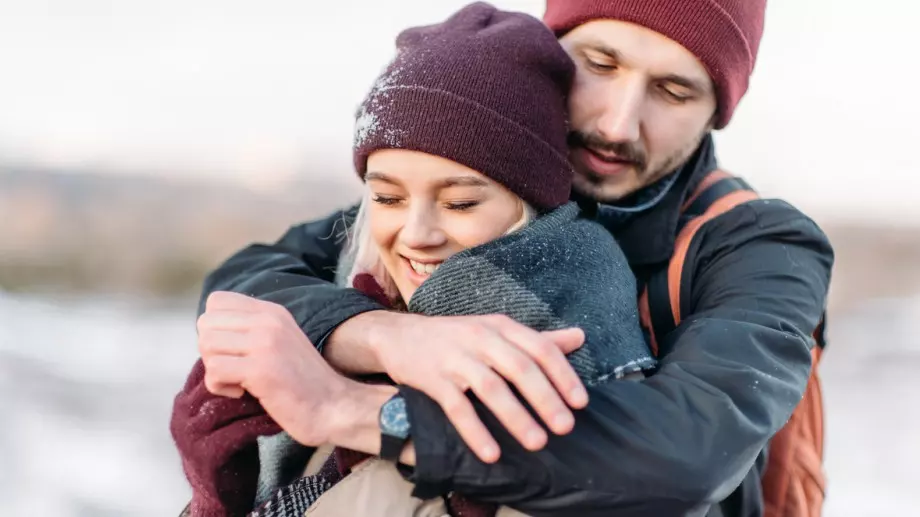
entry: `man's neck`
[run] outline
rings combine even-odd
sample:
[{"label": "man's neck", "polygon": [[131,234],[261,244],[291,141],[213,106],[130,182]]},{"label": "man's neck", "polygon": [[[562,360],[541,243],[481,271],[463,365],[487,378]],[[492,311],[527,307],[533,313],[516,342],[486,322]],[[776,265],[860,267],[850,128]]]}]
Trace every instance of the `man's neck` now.
[{"label": "man's neck", "polygon": [[673,251],[674,239],[680,219],[680,208],[687,194],[706,173],[716,168],[715,149],[711,135],[706,135],[697,149],[686,163],[659,181],[617,204],[588,205],[596,219],[616,236],[633,267],[666,261]]},{"label": "man's neck", "polygon": [[642,188],[638,191],[615,203],[599,203],[597,217],[599,222],[609,229],[616,229],[627,223],[637,215],[657,206],[674,185],[679,176],[680,168],[661,178],[652,184]]}]

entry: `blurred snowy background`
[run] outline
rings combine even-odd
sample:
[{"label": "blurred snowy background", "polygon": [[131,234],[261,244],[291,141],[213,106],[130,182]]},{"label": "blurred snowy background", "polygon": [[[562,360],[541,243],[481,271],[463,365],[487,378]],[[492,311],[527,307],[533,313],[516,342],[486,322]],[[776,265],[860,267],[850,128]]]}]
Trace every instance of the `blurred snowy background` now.
[{"label": "blurred snowy background", "polygon": [[[84,517],[177,515],[190,495],[168,433],[169,407],[195,357],[195,299],[202,274],[246,242],[275,239],[292,223],[321,215],[354,200],[358,186],[349,166],[353,110],[391,54],[396,33],[407,26],[438,21],[467,2],[460,0],[345,0],[324,3],[289,0],[0,0],[0,416],[0,515]],[[917,187],[920,106],[909,93],[920,77],[909,50],[920,45],[914,26],[920,7],[898,0],[878,0],[871,5],[825,0],[769,0],[766,30],[752,86],[730,127],[716,136],[723,165],[749,179],[763,194],[787,198],[814,216],[829,232],[839,253],[831,306],[830,346],[822,368],[827,406],[828,517],[904,515],[920,505],[916,467],[920,461],[920,412],[914,400],[920,393],[920,342],[914,326],[920,319],[920,210]],[[495,0],[496,5],[541,15],[540,0]]]}]

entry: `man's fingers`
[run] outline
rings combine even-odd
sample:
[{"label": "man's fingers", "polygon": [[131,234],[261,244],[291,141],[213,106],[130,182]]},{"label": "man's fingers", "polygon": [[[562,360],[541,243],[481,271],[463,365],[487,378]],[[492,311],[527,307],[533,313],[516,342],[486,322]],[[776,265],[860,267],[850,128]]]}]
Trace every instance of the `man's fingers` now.
[{"label": "man's fingers", "polygon": [[[581,408],[587,405],[588,400],[587,393],[580,379],[554,340],[521,324],[512,321],[500,329],[501,334],[533,358],[570,407],[575,408]],[[576,342],[579,333],[583,341],[583,332],[579,329],[560,336],[567,345]],[[559,337],[557,334],[551,337]]]},{"label": "man's fingers", "polygon": [[[581,348],[584,344],[585,338],[585,334],[583,330],[576,327],[571,328],[545,332],[544,331],[543,335],[550,338],[556,345],[563,354],[567,355]],[[574,387],[568,388],[560,388],[565,396],[570,406],[577,409],[585,407],[588,403],[588,395],[580,378],[574,372],[573,368],[570,373],[574,374],[577,382]],[[565,369],[566,373],[570,369]],[[567,359],[567,363],[571,366]]]},{"label": "man's fingers", "polygon": [[503,426],[526,448],[530,450],[540,450],[545,444],[547,439],[545,431],[540,427],[520,401],[515,397],[505,379],[485,364],[476,360],[469,360],[457,365],[458,375],[466,378],[471,389],[478,397],[492,412]]},{"label": "man's fingers", "polygon": [[216,385],[213,390],[209,389],[209,391],[215,395],[222,396],[230,398],[241,398],[245,394],[245,390],[241,386],[237,385]]},{"label": "man's fingers", "polygon": [[226,291],[215,291],[210,294],[206,301],[206,312],[211,311],[220,311],[224,310],[233,311],[248,311],[259,305],[260,300],[243,294]]},{"label": "man's fingers", "polygon": [[218,395],[223,395],[222,391],[226,391],[226,386],[241,386],[245,380],[246,366],[246,361],[244,358],[225,355],[210,356],[212,357],[203,358],[205,369],[205,384],[209,392]]},{"label": "man's fingers", "polygon": [[478,457],[485,463],[493,463],[498,460],[500,453],[498,445],[478,416],[472,404],[465,394],[457,389],[453,384],[445,383],[443,388],[438,390],[435,399],[441,406],[448,418],[454,426],[463,440]]},{"label": "man's fingers", "polygon": [[583,330],[576,327],[544,332],[541,334],[553,341],[563,354],[567,355],[573,352],[583,346],[585,339],[585,335]]},{"label": "man's fingers", "polygon": [[201,315],[197,321],[197,329],[199,333],[212,330],[237,331],[246,331],[252,328],[257,321],[254,317],[252,312],[232,311],[225,309],[220,310],[210,310]]},{"label": "man's fingers", "polygon": [[567,434],[574,425],[574,417],[559,394],[535,360],[514,344],[502,341],[493,345],[489,344],[484,351],[486,363],[503,377],[513,383],[521,394],[530,404],[539,416],[555,434]]},{"label": "man's fingers", "polygon": [[209,331],[200,333],[198,341],[199,353],[203,358],[218,355],[242,356],[249,352],[252,346],[251,339],[245,334],[237,332],[220,330],[207,330]]}]

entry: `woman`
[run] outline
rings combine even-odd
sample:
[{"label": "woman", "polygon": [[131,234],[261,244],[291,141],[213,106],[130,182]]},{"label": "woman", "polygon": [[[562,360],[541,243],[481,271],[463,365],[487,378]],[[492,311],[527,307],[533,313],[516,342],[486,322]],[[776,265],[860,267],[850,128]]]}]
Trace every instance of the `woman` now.
[{"label": "woman", "polygon": [[[568,357],[579,375],[589,385],[639,374],[655,365],[641,332],[635,300],[635,284],[625,259],[612,237],[599,225],[581,217],[579,206],[568,202],[573,171],[566,158],[566,98],[575,68],[552,34],[538,19],[476,3],[462,10],[442,24],[406,30],[397,39],[398,54],[374,86],[359,111],[356,125],[354,163],[368,189],[350,231],[350,243],[339,269],[340,280],[382,300],[393,309],[435,315],[504,314],[540,331],[578,326],[586,333],[585,345]],[[276,494],[259,513],[273,516],[283,501],[299,515],[325,492],[347,490],[350,469],[367,458],[339,448],[319,474],[302,479]],[[284,464],[283,458],[302,458],[296,445],[281,436],[261,442],[260,495],[265,496],[292,480],[273,466]],[[453,495],[444,502],[448,512],[488,515],[496,510]],[[217,470],[238,484],[248,465],[229,457]],[[182,454],[189,480],[207,478],[214,471],[201,472],[191,455]],[[220,510],[193,503],[205,515],[218,515]],[[198,484],[222,492],[220,479]],[[199,500],[221,501],[221,497],[203,495]],[[226,508],[226,516],[240,511]]]}]

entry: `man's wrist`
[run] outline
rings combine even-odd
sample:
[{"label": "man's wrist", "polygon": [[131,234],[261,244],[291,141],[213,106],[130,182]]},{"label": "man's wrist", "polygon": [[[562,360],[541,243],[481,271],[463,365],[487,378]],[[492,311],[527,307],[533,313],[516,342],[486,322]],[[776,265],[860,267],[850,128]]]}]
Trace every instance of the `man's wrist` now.
[{"label": "man's wrist", "polygon": [[324,357],[333,367],[346,374],[363,374],[384,373],[383,366],[378,359],[379,356],[374,345],[375,338],[379,336],[381,327],[391,313],[383,310],[375,310],[358,314],[343,322],[330,333],[325,340],[322,352]]},{"label": "man's wrist", "polygon": [[337,397],[330,403],[330,411],[328,415],[330,442],[335,445],[350,448],[371,454],[378,454],[380,445],[380,431],[378,417],[382,405],[398,391],[396,387],[384,385],[369,385],[346,379]]},{"label": "man's wrist", "polygon": [[[381,432],[379,424],[379,413],[383,404],[399,391],[396,387],[385,385],[368,385],[346,379],[342,390],[330,406],[328,418],[330,443],[336,446],[343,447],[375,456],[379,454],[381,445]],[[400,455],[400,463],[411,466],[415,465],[415,453],[410,441]]]},{"label": "man's wrist", "polygon": [[380,310],[363,313],[348,321],[355,323],[355,328],[360,328],[361,340],[365,345],[365,350],[371,354],[373,363],[380,366],[380,372],[385,374],[385,359],[390,350],[391,345],[395,342],[394,337],[402,334],[401,328],[405,328],[403,323],[407,320],[418,318],[421,316],[411,314]]},{"label": "man's wrist", "polygon": [[386,337],[387,333],[392,331],[392,327],[394,320],[398,321],[399,314],[387,311],[374,311],[372,312],[364,313],[362,323],[365,334],[364,338],[370,352],[374,357],[373,361],[381,366],[381,371],[385,373],[383,357],[385,356]]}]

